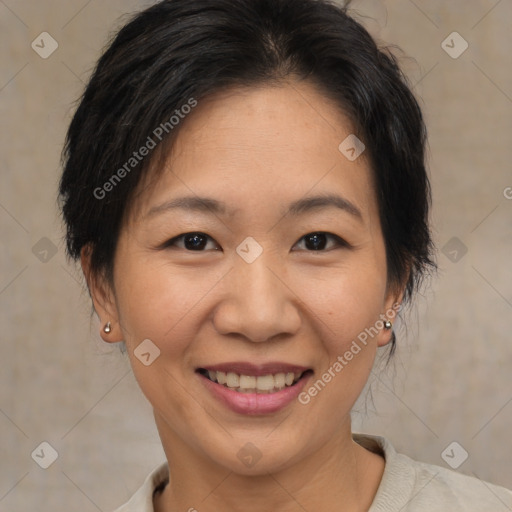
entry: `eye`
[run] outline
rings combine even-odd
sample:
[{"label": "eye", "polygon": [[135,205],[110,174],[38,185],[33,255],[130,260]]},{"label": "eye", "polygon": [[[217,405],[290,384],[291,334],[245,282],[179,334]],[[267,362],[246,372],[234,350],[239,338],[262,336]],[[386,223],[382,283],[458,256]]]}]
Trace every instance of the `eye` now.
[{"label": "eye", "polygon": [[[203,233],[199,232],[192,232],[190,233],[185,233],[176,237],[175,237],[164,244],[166,248],[171,247],[176,247],[188,250],[190,251],[203,252],[208,243],[207,241],[208,239],[214,242],[214,240],[209,236]],[[184,244],[177,244],[182,241]],[[218,247],[217,243],[213,244]]]},{"label": "eye", "polygon": [[[185,233],[173,238],[164,244],[164,248],[175,247],[189,251],[203,252],[209,248],[207,246],[210,241],[214,242],[213,250],[221,250],[216,242],[207,234],[200,232]],[[350,245],[338,236],[331,233],[321,232],[313,232],[304,236],[296,243],[294,247],[298,245],[304,241],[305,247],[308,252],[315,251],[325,251],[328,244],[328,239],[330,239],[335,243],[331,249],[338,247],[350,247]]]},{"label": "eye", "polygon": [[331,233],[321,232],[313,232],[315,233],[310,233],[302,237],[296,245],[299,245],[303,240],[307,251],[321,251],[325,250],[326,245],[328,245],[326,240],[329,239],[334,240],[334,248],[339,247],[350,247],[350,244],[349,244],[338,236]]}]

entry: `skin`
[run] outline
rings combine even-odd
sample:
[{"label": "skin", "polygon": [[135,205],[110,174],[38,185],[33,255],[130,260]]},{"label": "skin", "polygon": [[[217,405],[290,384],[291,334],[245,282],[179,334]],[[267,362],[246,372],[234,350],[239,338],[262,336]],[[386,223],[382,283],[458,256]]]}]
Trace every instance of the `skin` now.
[{"label": "skin", "polygon": [[[154,502],[157,512],[185,511],[193,507],[201,512],[279,510],[285,512],[321,510],[368,511],[382,476],[385,460],[352,441],[350,411],[367,382],[378,348],[389,343],[392,331],[381,329],[324,389],[305,406],[296,400],[277,413],[255,416],[236,414],[214,400],[194,370],[199,366],[229,361],[283,361],[313,368],[315,382],[362,332],[401,299],[402,289],[388,284],[384,243],[369,165],[364,154],[351,163],[337,147],[353,130],[340,109],[308,83],[286,82],[278,86],[233,90],[204,99],[182,123],[163,173],[141,186],[123,226],[115,256],[113,284],[89,272],[89,250],[82,251],[82,264],[101,325],[112,322],[112,333],[99,332],[106,342],[125,341],[136,380],[153,408],[155,420],[170,467],[171,482]],[[308,212],[298,216],[283,216],[284,206],[295,200],[322,193],[337,193],[359,208],[361,219],[333,206]],[[227,215],[177,209],[148,217],[151,207],[183,195],[208,196],[227,203]],[[190,231],[208,234],[203,252],[187,249],[182,238],[172,247],[161,247],[166,241]],[[135,348],[147,337],[161,349],[160,357],[146,367],[134,355]],[[236,247],[249,235],[262,246],[263,253],[250,265],[237,254]],[[350,248],[327,236],[325,250],[313,251],[303,237],[318,231],[333,233],[350,244]],[[246,467],[236,455],[247,442],[254,444],[263,456],[253,467]]]}]

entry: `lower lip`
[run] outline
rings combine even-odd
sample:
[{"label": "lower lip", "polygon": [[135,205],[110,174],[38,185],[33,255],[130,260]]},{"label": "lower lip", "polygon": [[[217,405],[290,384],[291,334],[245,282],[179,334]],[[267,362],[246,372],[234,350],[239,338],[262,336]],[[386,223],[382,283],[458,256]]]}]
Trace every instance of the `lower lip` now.
[{"label": "lower lip", "polygon": [[283,389],[274,393],[263,394],[253,393],[244,393],[235,391],[228,388],[223,385],[213,382],[203,375],[198,373],[201,380],[205,386],[213,395],[216,398],[234,412],[241,414],[252,415],[268,414],[278,412],[292,402],[300,393],[313,373],[308,372],[294,385]]}]

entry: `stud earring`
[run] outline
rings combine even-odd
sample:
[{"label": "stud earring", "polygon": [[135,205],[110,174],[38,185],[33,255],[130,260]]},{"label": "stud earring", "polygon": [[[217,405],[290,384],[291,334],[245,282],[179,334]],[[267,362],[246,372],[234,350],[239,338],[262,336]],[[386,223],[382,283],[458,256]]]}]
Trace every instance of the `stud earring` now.
[{"label": "stud earring", "polygon": [[110,331],[112,330],[110,321],[108,321],[104,327],[103,331],[108,334],[108,333],[112,332]]},{"label": "stud earring", "polygon": [[388,320],[386,320],[384,324],[384,328],[388,330],[392,328],[392,322]]}]

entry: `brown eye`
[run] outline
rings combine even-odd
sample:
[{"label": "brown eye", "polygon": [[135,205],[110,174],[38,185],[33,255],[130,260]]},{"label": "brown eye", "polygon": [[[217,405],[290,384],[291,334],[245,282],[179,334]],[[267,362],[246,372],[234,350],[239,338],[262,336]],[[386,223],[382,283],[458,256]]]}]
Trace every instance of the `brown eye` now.
[{"label": "brown eye", "polygon": [[321,232],[314,232],[306,235],[301,238],[298,243],[304,241],[304,245],[307,251],[325,251],[329,239],[334,240],[334,247],[329,248],[343,247],[347,247],[350,245],[339,237],[331,233]]},{"label": "brown eye", "polygon": [[[214,241],[210,236],[200,232],[193,232],[189,233],[182,234],[166,242],[165,247],[175,247],[185,249],[188,251],[204,252],[205,247],[208,245],[208,240]],[[213,244],[218,247],[217,243]]]}]

